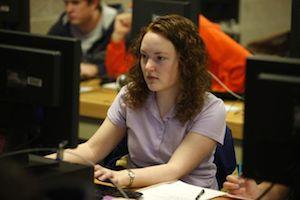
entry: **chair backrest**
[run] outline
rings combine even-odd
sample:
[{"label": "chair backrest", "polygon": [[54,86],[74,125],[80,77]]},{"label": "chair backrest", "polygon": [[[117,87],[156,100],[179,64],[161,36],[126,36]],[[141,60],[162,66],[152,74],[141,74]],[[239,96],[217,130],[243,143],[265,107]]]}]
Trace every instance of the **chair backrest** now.
[{"label": "chair backrest", "polygon": [[225,137],[224,139],[224,143],[223,145],[219,144],[217,144],[216,150],[214,156],[214,163],[215,163],[217,167],[217,171],[216,175],[219,187],[221,190],[224,181],[226,180],[226,176],[230,174],[232,174],[235,169],[237,164],[236,162],[236,158],[234,146],[234,142],[231,131],[229,127],[226,127]]}]

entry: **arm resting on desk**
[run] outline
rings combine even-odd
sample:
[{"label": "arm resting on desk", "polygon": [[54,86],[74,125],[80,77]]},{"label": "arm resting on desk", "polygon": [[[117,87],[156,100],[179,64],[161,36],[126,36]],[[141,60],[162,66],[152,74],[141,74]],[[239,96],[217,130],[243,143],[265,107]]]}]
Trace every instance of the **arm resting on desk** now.
[{"label": "arm resting on desk", "polygon": [[[132,184],[132,187],[141,187],[148,186],[163,182],[167,182],[171,181],[176,180],[190,173],[194,169],[201,163],[203,159],[207,157],[213,150],[215,148],[216,142],[209,138],[196,133],[190,132],[186,137],[174,153],[168,162],[165,164],[156,165],[137,169],[132,169],[135,175],[135,178]],[[128,186],[130,182],[127,170],[116,171],[110,170],[100,166],[95,167],[95,177],[103,181],[106,179],[110,179],[114,182],[120,186]]]},{"label": "arm resting on desk", "polygon": [[[111,123],[107,117],[103,123],[93,136],[86,142],[81,144],[75,149],[68,149],[64,150],[63,156],[63,160],[70,162],[83,164],[87,164],[91,162],[96,163],[100,161],[106,157],[117,145],[125,135],[125,129],[120,128]],[[52,154],[45,157],[56,159],[56,154]]]}]

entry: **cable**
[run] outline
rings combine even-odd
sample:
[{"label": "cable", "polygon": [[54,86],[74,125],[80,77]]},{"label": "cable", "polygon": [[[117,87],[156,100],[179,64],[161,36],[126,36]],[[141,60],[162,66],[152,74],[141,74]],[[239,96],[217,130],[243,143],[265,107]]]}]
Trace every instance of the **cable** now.
[{"label": "cable", "polygon": [[6,158],[12,156],[21,154],[30,153],[45,151],[49,151],[54,152],[57,150],[54,148],[31,148],[29,149],[20,150],[16,151],[10,152],[0,155],[0,159]]},{"label": "cable", "polygon": [[244,98],[236,93],[234,92],[230,89],[216,76],[211,72],[208,70],[207,70],[208,72],[213,78],[214,79],[229,93],[238,99],[244,101]]}]

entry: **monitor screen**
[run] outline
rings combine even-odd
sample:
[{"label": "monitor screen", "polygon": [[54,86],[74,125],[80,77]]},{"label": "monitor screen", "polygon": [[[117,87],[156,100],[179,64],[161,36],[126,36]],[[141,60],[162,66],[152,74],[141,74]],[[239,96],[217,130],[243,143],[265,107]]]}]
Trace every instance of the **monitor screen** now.
[{"label": "monitor screen", "polygon": [[292,12],[291,27],[290,52],[290,56],[293,57],[300,58],[300,0],[293,0],[292,3]]},{"label": "monitor screen", "polygon": [[299,156],[296,152],[300,145],[300,59],[273,57],[254,56],[247,59],[246,76],[245,104],[244,123],[243,152],[243,173],[246,177],[250,177],[259,180],[265,180],[288,185],[295,185],[299,178]]},{"label": "monitor screen", "polygon": [[61,82],[60,73],[60,65],[61,55],[59,51],[54,51],[23,47],[12,45],[6,45],[0,44],[1,64],[0,71],[1,75],[0,101],[12,102],[30,104],[38,104],[44,106],[58,106],[60,102],[60,86]]},{"label": "monitor screen", "polygon": [[0,93],[0,133],[2,140],[2,150],[9,151],[35,147],[57,147],[60,142],[67,140],[68,142],[67,147],[76,147],[78,138],[79,106],[79,74],[80,57],[81,53],[80,48],[80,41],[75,39],[51,36],[33,34],[22,32],[4,30],[0,30],[0,54],[1,60]]},{"label": "monitor screen", "polygon": [[132,31],[130,37],[132,40],[139,33],[141,28],[145,26],[158,16],[169,14],[176,14],[184,16],[190,19],[198,26],[198,20],[200,12],[200,0],[133,0],[133,18]]},{"label": "monitor screen", "polygon": [[239,4],[240,0],[201,0],[201,13],[210,20],[215,22],[228,21],[234,20],[236,22],[240,21],[239,20]]},{"label": "monitor screen", "polygon": [[30,30],[30,0],[1,0],[0,3],[0,28],[3,29],[15,30],[29,32]]}]

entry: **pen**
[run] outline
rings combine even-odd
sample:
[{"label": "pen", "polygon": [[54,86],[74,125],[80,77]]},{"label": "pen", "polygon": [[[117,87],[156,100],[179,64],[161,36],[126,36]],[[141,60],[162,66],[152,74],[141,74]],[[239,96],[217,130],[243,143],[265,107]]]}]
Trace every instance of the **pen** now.
[{"label": "pen", "polygon": [[242,164],[238,164],[237,169],[239,178],[242,174]]},{"label": "pen", "polygon": [[199,200],[201,197],[205,192],[205,190],[203,188],[197,196],[196,196],[195,200]]}]

